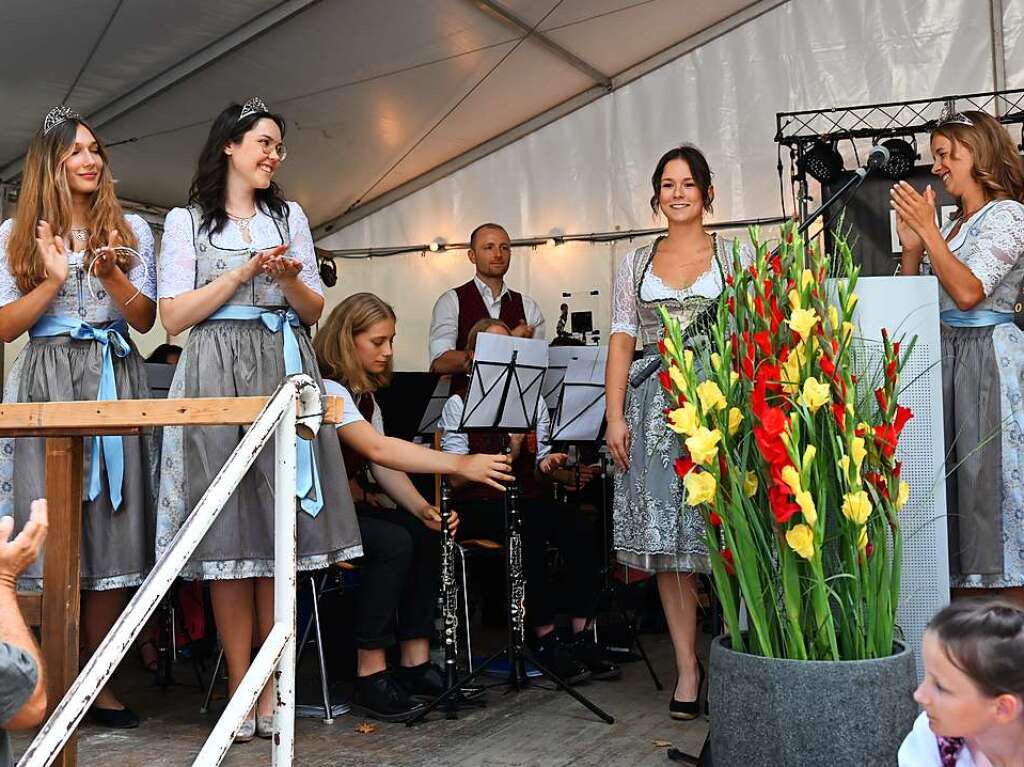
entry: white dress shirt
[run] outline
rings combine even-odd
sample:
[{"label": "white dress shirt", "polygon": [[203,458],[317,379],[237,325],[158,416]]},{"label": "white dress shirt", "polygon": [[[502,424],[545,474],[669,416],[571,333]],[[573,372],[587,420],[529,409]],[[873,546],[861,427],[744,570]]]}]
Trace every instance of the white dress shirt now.
[{"label": "white dress shirt", "polygon": [[[461,396],[453,395],[445,402],[439,424],[442,430],[441,447],[443,451],[462,455],[469,454],[470,450],[468,433],[459,431],[464,410],[465,404]],[[539,398],[536,416],[536,426],[537,446],[536,463],[538,464],[551,453],[550,434],[550,418],[543,398]]]},{"label": "white dress shirt", "polygon": [[[434,305],[429,334],[429,355],[431,363],[444,353],[455,349],[458,332],[459,316],[459,303],[455,288],[444,292]],[[529,295],[521,294],[527,323],[534,327],[533,339],[545,339],[545,319],[537,303]],[[509,288],[503,283],[501,292],[496,298],[490,289],[477,275],[473,280],[491,317],[497,319],[500,315],[502,297],[509,292]]]}]

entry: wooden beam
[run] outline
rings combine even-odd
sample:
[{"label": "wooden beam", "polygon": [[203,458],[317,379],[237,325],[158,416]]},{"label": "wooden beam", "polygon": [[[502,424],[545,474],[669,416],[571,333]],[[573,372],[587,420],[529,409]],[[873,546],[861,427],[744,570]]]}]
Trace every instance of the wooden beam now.
[{"label": "wooden beam", "polygon": [[[86,435],[132,433],[144,427],[199,425],[250,425],[265,406],[269,397],[255,397],[90,401],[39,403],[5,403],[0,406],[0,436],[8,437],[29,436]],[[341,397],[323,397],[325,425],[341,423],[344,406]]]},{"label": "wooden beam", "polygon": [[[82,529],[83,439],[79,437],[49,437],[46,442],[45,477],[49,522],[44,554],[41,634],[43,661],[46,672],[48,716],[52,714],[79,673],[80,555]],[[62,752],[53,763],[59,767],[77,767],[77,734],[72,734]]]},{"label": "wooden beam", "polygon": [[41,626],[42,604],[42,596],[41,592],[17,592],[18,606],[28,626]]}]

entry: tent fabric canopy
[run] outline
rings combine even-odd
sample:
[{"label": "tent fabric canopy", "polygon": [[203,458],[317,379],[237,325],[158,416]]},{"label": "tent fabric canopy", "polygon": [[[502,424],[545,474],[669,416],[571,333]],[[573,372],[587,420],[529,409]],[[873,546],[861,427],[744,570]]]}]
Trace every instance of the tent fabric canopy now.
[{"label": "tent fabric canopy", "polygon": [[289,157],[279,176],[290,196],[302,202],[313,226],[335,219],[358,203],[368,202],[588,90],[606,91],[616,75],[758,3],[747,0],[718,0],[714,3],[685,0],[313,0],[232,0],[228,2],[133,0],[45,3],[11,0],[0,5],[0,29],[18,31],[4,40],[7,65],[0,73],[5,109],[0,118],[0,181],[16,181],[23,152],[48,108],[65,101],[92,122],[111,148],[111,159],[123,199],[164,208],[182,204],[196,157],[213,117],[228,103],[258,95],[287,118]]}]

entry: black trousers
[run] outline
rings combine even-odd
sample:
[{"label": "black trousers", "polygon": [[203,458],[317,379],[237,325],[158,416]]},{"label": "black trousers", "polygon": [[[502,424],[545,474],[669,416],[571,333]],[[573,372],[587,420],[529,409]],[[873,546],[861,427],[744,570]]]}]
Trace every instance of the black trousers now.
[{"label": "black trousers", "polygon": [[[591,616],[599,590],[599,561],[596,534],[593,526],[576,507],[541,498],[520,498],[519,507],[522,523],[523,568],[526,576],[525,605],[527,623],[532,626],[544,626],[553,623],[556,607],[561,606],[572,617]],[[456,501],[454,505],[459,514],[460,521],[458,538],[487,538],[505,544],[505,516],[504,501]],[[565,577],[552,584],[548,583],[546,568],[546,548],[549,543],[560,550],[566,565]]]},{"label": "black trousers", "polygon": [[364,504],[356,504],[356,510],[365,554],[359,561],[359,587],[355,595],[355,619],[354,634],[357,647],[361,649],[383,649],[403,640],[429,638],[434,628],[434,617],[440,581],[440,535],[405,510],[375,508]]}]

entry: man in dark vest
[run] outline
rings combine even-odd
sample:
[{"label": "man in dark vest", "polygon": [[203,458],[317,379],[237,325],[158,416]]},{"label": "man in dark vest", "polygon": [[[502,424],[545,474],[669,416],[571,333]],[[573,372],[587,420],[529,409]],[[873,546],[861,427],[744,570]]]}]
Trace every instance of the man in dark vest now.
[{"label": "man in dark vest", "polygon": [[486,223],[477,227],[470,236],[470,247],[466,255],[477,271],[471,281],[447,291],[436,302],[433,311],[429,336],[430,371],[439,374],[460,374],[468,372],[471,362],[465,347],[469,330],[477,322],[488,317],[503,320],[517,337],[544,339],[544,318],[536,302],[529,296],[510,290],[503,281],[511,263],[511,247],[509,235],[503,227],[494,223]]}]

